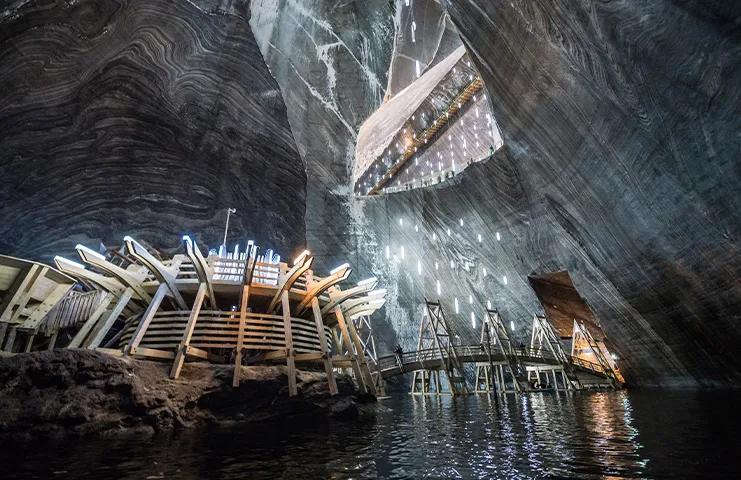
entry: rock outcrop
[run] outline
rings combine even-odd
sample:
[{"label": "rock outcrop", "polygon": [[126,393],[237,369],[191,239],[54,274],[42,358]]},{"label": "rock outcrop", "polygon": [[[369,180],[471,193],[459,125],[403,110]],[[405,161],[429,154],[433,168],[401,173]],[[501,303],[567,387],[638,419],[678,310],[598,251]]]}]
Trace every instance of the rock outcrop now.
[{"label": "rock outcrop", "polygon": [[168,365],[155,362],[115,358],[103,353],[85,350],[63,349],[0,358],[0,438],[27,439],[53,436],[74,435],[147,434],[181,428],[195,427],[209,423],[252,422],[275,418],[308,414],[321,414],[353,418],[372,412],[372,398],[356,397],[354,385],[349,377],[338,377],[339,395],[330,396],[324,373],[298,372],[299,396],[288,398],[285,367],[242,367],[240,387],[231,387],[233,366],[198,363],[187,363],[177,381],[168,378]]}]

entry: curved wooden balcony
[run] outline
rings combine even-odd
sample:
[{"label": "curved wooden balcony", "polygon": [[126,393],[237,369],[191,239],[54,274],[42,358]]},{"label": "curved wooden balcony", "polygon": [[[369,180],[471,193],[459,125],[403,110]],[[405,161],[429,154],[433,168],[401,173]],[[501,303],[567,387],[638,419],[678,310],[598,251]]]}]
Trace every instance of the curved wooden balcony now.
[{"label": "curved wooden balcony", "polygon": [[[234,349],[237,345],[240,316],[240,312],[222,311],[201,311],[191,337],[190,346],[202,349]],[[246,313],[243,349],[252,350],[264,350],[269,351],[286,349],[286,342],[283,316],[258,313]],[[190,310],[182,311],[165,311],[157,312],[139,344],[143,348],[174,351],[181,342],[189,320]],[[293,337],[293,348],[299,353],[322,352],[321,346],[314,321],[291,316],[291,326]],[[121,337],[119,343],[121,349],[128,343],[136,329],[136,325],[131,325]],[[326,342],[331,342],[331,334],[329,328],[325,327]]]}]

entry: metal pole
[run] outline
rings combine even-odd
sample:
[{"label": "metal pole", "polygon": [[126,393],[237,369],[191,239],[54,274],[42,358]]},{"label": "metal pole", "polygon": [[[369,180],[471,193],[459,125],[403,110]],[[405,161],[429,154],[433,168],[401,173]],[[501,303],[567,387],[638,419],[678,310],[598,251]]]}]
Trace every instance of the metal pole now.
[{"label": "metal pole", "polygon": [[236,213],[236,209],[232,208],[228,208],[227,211],[227,216],[225,230],[223,243],[222,245],[226,248],[227,235],[228,231],[230,215],[232,213]]}]

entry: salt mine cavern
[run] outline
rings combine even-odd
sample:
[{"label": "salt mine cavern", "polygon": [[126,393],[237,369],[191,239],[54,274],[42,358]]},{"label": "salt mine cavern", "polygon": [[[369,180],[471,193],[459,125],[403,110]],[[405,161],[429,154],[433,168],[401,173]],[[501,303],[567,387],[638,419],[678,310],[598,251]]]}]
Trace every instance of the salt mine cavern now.
[{"label": "salt mine cavern", "polygon": [[596,1],[540,0],[226,0],[8,0],[0,8],[0,453],[5,478],[726,478],[738,475],[741,391],[741,2],[715,0]]}]

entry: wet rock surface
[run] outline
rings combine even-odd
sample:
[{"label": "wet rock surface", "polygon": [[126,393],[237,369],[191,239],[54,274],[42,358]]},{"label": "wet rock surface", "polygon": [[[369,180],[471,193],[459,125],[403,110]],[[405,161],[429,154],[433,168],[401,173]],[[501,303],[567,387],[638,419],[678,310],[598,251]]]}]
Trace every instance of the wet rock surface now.
[{"label": "wet rock surface", "polygon": [[375,399],[357,396],[354,385],[349,377],[339,376],[337,380],[340,394],[330,397],[325,374],[313,372],[298,372],[299,396],[288,397],[286,368],[282,366],[264,366],[242,367],[240,387],[231,387],[233,366],[188,362],[177,380],[168,379],[169,366],[165,363],[115,358],[103,353],[84,350],[57,350],[0,358],[0,439],[27,440],[45,437],[127,434],[148,434],[217,423],[256,422],[278,418],[305,415],[326,415],[344,418],[355,418],[372,414]]}]

